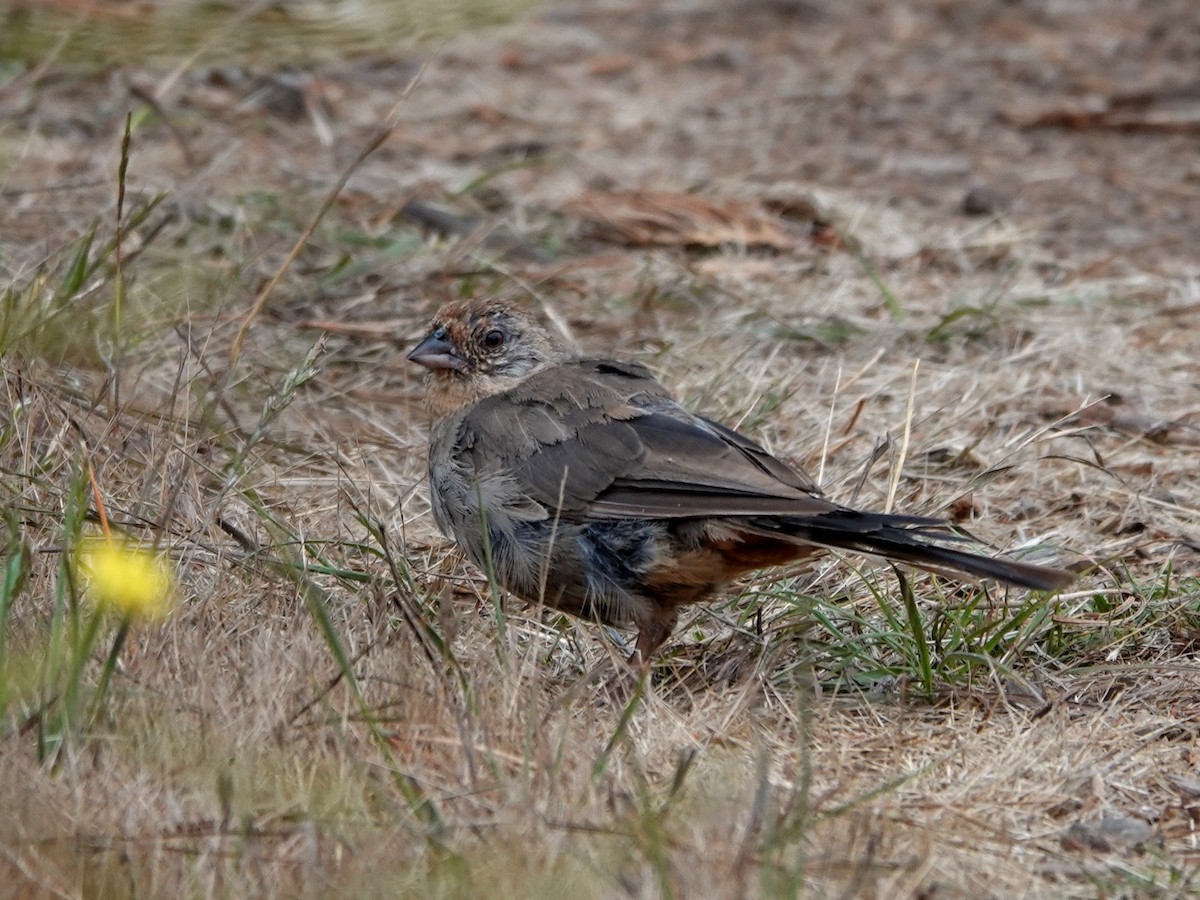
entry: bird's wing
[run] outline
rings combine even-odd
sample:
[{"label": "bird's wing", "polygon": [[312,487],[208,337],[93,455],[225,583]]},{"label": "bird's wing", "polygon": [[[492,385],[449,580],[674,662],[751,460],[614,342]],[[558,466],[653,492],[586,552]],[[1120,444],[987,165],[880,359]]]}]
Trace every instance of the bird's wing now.
[{"label": "bird's wing", "polygon": [[511,390],[482,401],[463,418],[459,452],[469,453],[481,478],[493,473],[513,478],[528,497],[550,510],[594,519],[772,515],[804,516],[828,513],[839,507],[819,497],[812,481],[737,432],[694,415],[675,402],[648,370],[639,365],[601,360],[582,360],[547,369]]}]

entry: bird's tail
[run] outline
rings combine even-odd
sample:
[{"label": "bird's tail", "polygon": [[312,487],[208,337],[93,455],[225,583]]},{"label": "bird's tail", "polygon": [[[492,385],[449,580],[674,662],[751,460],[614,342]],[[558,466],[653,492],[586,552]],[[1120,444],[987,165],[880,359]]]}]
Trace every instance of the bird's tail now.
[{"label": "bird's tail", "polygon": [[808,517],[759,519],[754,525],[762,533],[784,534],[792,539],[831,548],[850,550],[902,562],[931,571],[994,579],[1011,585],[1045,591],[1061,589],[1074,580],[1074,574],[1063,569],[980,555],[945,545],[969,540],[941,520],[921,517],[858,512],[851,510],[837,510],[826,514]]}]

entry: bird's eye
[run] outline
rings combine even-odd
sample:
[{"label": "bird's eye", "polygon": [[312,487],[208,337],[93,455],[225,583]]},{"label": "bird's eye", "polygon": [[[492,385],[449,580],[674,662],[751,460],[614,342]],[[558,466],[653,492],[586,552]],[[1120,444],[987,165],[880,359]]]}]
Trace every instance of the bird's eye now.
[{"label": "bird's eye", "polygon": [[483,337],[483,343],[486,348],[492,349],[496,349],[503,345],[505,341],[505,335],[503,331],[499,329],[494,328],[487,331]]}]

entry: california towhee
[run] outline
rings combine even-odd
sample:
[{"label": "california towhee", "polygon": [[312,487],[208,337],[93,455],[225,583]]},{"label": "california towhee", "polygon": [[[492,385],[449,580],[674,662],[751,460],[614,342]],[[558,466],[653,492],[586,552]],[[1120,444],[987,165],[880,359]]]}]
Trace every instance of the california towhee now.
[{"label": "california towhee", "polygon": [[523,598],[602,623],[638,628],[635,656],[644,666],[675,627],[680,607],[709,599],[733,578],[755,569],[800,560],[829,547],[858,551],[940,572],[949,571],[1041,590],[1061,588],[1073,579],[1067,571],[967,553],[944,545],[959,539],[940,519],[858,511],[825,500],[811,480],[738,432],[687,411],[641,364],[580,356],[521,308],[501,301],[479,300],[447,303],[408,359],[427,368],[427,404],[435,419],[430,438],[429,463],[432,509],[439,528],[505,588]]}]

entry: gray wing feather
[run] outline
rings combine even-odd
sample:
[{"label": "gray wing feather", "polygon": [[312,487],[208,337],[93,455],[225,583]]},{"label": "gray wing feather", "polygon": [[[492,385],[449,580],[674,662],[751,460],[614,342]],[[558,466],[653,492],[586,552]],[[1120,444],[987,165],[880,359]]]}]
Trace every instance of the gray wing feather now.
[{"label": "gray wing feather", "polygon": [[817,515],[838,508],[816,496],[816,488],[806,476],[771,456],[756,443],[724,426],[696,416],[676,403],[645,367],[604,360],[582,360],[535,375],[513,390],[481,402],[467,415],[462,428],[480,472],[510,473],[531,499],[559,512],[594,519],[772,514],[781,515]]}]

